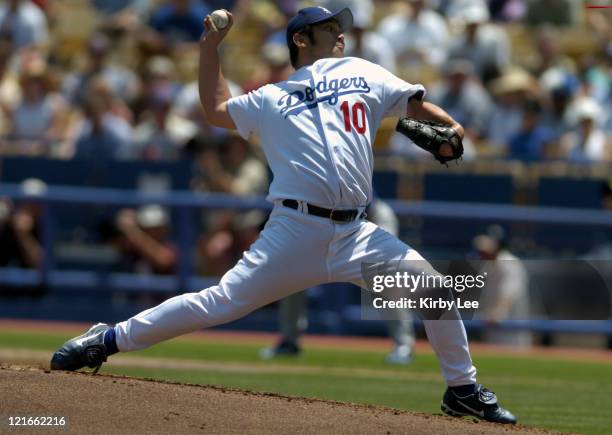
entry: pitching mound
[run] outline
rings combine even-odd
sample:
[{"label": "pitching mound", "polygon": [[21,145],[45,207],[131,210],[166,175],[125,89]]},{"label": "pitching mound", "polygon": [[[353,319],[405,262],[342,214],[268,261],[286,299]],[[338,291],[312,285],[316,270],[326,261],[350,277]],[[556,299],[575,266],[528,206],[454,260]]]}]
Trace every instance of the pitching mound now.
[{"label": "pitching mound", "polygon": [[[2,388],[0,399],[0,433],[16,433],[19,429],[7,427],[9,416],[46,416],[65,417],[67,426],[38,428],[37,432],[105,434],[112,433],[162,433],[166,434],[221,433],[406,433],[415,434],[452,433],[473,434],[538,432],[525,427],[508,427],[450,417],[412,413],[385,408],[244,391],[205,386],[180,384],[125,377],[59,372],[24,366],[1,365],[0,370],[0,384]],[[32,428],[22,428],[21,432],[33,432]]]}]

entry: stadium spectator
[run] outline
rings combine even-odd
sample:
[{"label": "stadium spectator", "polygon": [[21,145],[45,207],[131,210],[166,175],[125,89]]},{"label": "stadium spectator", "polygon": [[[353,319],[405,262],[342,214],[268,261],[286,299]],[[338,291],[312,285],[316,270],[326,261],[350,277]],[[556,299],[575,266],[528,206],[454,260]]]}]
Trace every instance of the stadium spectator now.
[{"label": "stadium spectator", "polygon": [[572,126],[572,130],[565,134],[562,139],[562,145],[566,151],[569,161],[577,163],[584,163],[601,162],[606,161],[609,157],[609,153],[607,139],[605,133],[601,128],[601,124],[603,111],[600,105],[594,100],[590,98],[581,98],[568,108],[567,119],[567,123]]},{"label": "stadium spectator", "polygon": [[154,104],[154,101],[160,94],[169,95],[173,100],[180,90],[180,84],[175,80],[176,72],[175,65],[171,58],[164,56],[158,55],[150,58],[146,63],[141,79],[142,85],[138,96],[130,105],[137,121],[140,122],[143,114]]},{"label": "stadium spectator", "polygon": [[41,59],[37,59],[32,62],[24,65],[20,75],[21,100],[10,112],[11,128],[8,135],[9,148],[18,154],[48,155],[53,147],[66,139],[66,134],[68,107],[61,95],[53,91],[52,77],[45,62]]},{"label": "stadium spectator", "polygon": [[609,73],[609,67],[602,62],[595,55],[586,55],[581,58],[580,67],[580,75],[583,88],[582,93],[594,99],[601,104],[605,104],[611,101],[611,87]]},{"label": "stadium spectator", "polygon": [[105,15],[115,15],[126,11],[127,10],[132,10],[141,13],[146,12],[151,6],[151,0],[90,0],[93,7],[99,12]]},{"label": "stadium spectator", "polygon": [[150,31],[144,33],[142,41],[146,50],[152,53],[164,54],[170,54],[174,51],[181,50],[187,45],[195,43],[200,39],[203,31],[203,21],[206,15],[212,11],[207,4],[200,0],[166,0],[152,11],[148,24]]},{"label": "stadium spectator", "polygon": [[96,9],[103,20],[100,27],[113,33],[132,33],[139,29],[146,21],[152,7],[152,0],[90,0],[92,6]]},{"label": "stadium spectator", "polygon": [[[195,173],[192,182],[192,188],[197,191],[210,191],[228,193],[240,196],[261,195],[267,191],[268,183],[268,171],[264,163],[253,154],[249,144],[237,135],[232,134],[217,142],[216,146],[202,142],[196,161]],[[265,217],[258,219],[252,216],[229,211],[204,214],[204,234],[199,238],[198,247],[201,273],[216,276],[222,274],[230,268],[244,249],[243,240],[248,239],[248,235],[258,230]]]},{"label": "stadium spectator", "polygon": [[268,172],[265,164],[258,158],[254,154],[249,143],[237,135],[231,133],[222,143],[218,149],[208,147],[201,152],[196,161],[196,173],[192,182],[192,187],[196,190],[230,193],[241,196],[263,194],[267,191],[268,183]]},{"label": "stadium spectator", "polygon": [[542,124],[542,113],[543,109],[541,104],[537,99],[530,98],[525,101],[522,113],[522,123],[520,131],[510,138],[508,145],[508,158],[528,162],[541,160],[544,156],[549,154],[546,147],[553,146],[555,139],[554,132]]},{"label": "stadium spectator", "polygon": [[485,3],[482,1],[474,3],[463,8],[458,13],[457,18],[463,26],[462,33],[452,40],[449,50],[449,57],[470,59],[475,68],[475,73],[485,84],[499,76],[506,68],[510,62],[511,47],[506,33],[503,27],[495,25],[489,22],[489,14]]},{"label": "stadium spectator", "polygon": [[534,73],[536,77],[540,77],[549,70],[554,68],[558,68],[568,73],[574,74],[575,70],[575,62],[562,51],[559,41],[558,35],[558,31],[548,27],[542,27],[533,32],[535,40],[535,45],[537,49],[537,55],[535,59],[535,64],[530,66],[530,70]]},{"label": "stadium spectator", "polygon": [[458,122],[462,124],[465,130],[465,137],[475,142],[484,136],[492,107],[492,101],[488,93],[474,74],[474,66],[470,61],[461,59],[449,59],[444,68],[444,82],[434,87],[429,91],[429,98],[433,103],[442,106]]},{"label": "stadium spectator", "polygon": [[408,4],[402,5],[397,12],[384,18],[378,25],[377,32],[388,40],[395,53],[399,68],[408,68],[429,65],[439,66],[446,60],[449,38],[447,25],[443,17],[428,6],[428,0],[409,0]]},{"label": "stadium spectator", "polygon": [[90,81],[94,78],[102,78],[109,86],[115,95],[119,95],[127,102],[131,102],[137,94],[140,88],[140,84],[137,76],[124,66],[111,60],[111,44],[109,39],[103,33],[94,33],[88,42],[87,63],[84,71],[79,73],[68,75],[65,79],[63,85],[63,93],[73,104],[81,106],[84,104],[85,94],[89,87]]},{"label": "stadium spectator", "polygon": [[[543,116],[542,123],[553,132],[555,142],[559,141],[562,135],[568,131],[569,127],[566,123],[566,112],[579,87],[578,79],[571,74],[560,68],[551,68],[542,75],[539,79],[540,85],[549,103]],[[563,156],[555,154],[547,157],[550,158],[560,158]]]},{"label": "stadium spectator", "polygon": [[378,33],[373,31],[369,31],[372,24],[373,5],[371,1],[362,2],[361,7],[354,11],[354,19],[353,26],[349,32],[345,35],[345,55],[350,56],[359,57],[382,66],[391,72],[395,72],[397,68],[395,53],[389,41]]},{"label": "stadium spectator", "polygon": [[524,0],[489,0],[488,4],[492,20],[494,21],[511,22],[519,21],[523,18],[527,10],[527,6]]},{"label": "stadium spectator", "polygon": [[273,42],[268,42],[261,48],[261,57],[264,62],[262,68],[257,69],[253,78],[245,83],[244,82],[243,88],[245,92],[249,92],[267,84],[276,83],[280,81],[286,80],[292,71],[289,61],[289,53],[286,44],[282,44]]},{"label": "stadium spectator", "polygon": [[[41,245],[40,217],[41,211],[40,204],[32,200],[24,201],[14,206],[10,201],[0,198],[0,255],[0,267],[8,266],[37,269],[42,266],[44,259],[44,252]],[[21,183],[21,188],[24,193],[30,196],[36,196],[42,194],[46,189],[46,184],[38,179],[28,179]]]},{"label": "stadium spectator", "polygon": [[169,214],[159,205],[147,205],[138,210],[128,209],[121,210],[117,216],[116,225],[121,235],[119,246],[123,256],[123,269],[134,273],[166,275],[175,273],[178,260],[177,250],[170,240],[169,236],[170,228]]},{"label": "stadium spectator", "polygon": [[380,65],[393,72],[397,69],[394,50],[384,36],[372,30],[372,21],[375,11],[375,6],[373,0],[324,0],[317,3],[331,11],[338,11],[344,8],[349,8],[353,15],[353,25],[351,29],[345,33],[345,48],[344,52],[345,56],[350,56],[359,57]]},{"label": "stadium spectator", "polygon": [[231,11],[234,16],[235,14],[235,9],[240,8],[241,4],[246,2],[243,0],[206,0],[206,4],[210,7],[211,10],[224,9]]},{"label": "stadium spectator", "polygon": [[[10,45],[7,41],[0,40],[0,119],[7,114],[10,108],[14,107],[21,98],[19,80],[19,78],[15,71],[11,68],[11,61],[12,59]],[[3,132],[0,129],[0,134]]]},{"label": "stadium spectator", "polygon": [[[592,96],[594,97],[602,104],[612,105],[612,86],[608,75],[612,61],[612,22],[608,17],[605,8],[603,11],[593,10],[588,13],[587,17],[589,29],[593,29],[598,42],[598,50],[594,57],[589,56],[588,59],[591,60],[586,67],[585,77],[586,81],[592,83],[593,92]],[[612,116],[608,119],[612,122]],[[612,112],[607,110],[608,113]]]},{"label": "stadium spectator", "polygon": [[[186,84],[182,87],[174,101],[172,110],[173,114],[185,121],[184,129],[187,135],[193,137],[197,135],[207,137],[224,137],[228,131],[211,125],[207,120],[200,101],[198,86],[198,80]],[[243,89],[231,80],[226,79],[231,96],[238,96],[244,93]]]},{"label": "stadium spectator", "polygon": [[523,121],[523,112],[527,98],[534,93],[534,89],[537,85],[534,78],[524,70],[518,67],[511,67],[500,77],[492,82],[490,85],[491,92],[494,97],[495,102],[488,125],[487,136],[490,146],[495,150],[497,154],[505,154],[507,145],[513,136],[520,131]]},{"label": "stadium spectator", "polygon": [[487,342],[520,346],[529,346],[533,343],[531,333],[527,331],[509,331],[497,329],[497,325],[504,320],[527,320],[529,315],[529,277],[523,262],[508,249],[506,235],[502,227],[493,224],[482,234],[476,236],[473,240],[473,246],[479,258],[483,260],[479,273],[486,276],[485,284],[479,299],[479,308],[474,317],[485,320],[488,324],[483,333],[483,339]]},{"label": "stadium spectator", "polygon": [[254,210],[249,212],[237,213],[230,211],[221,211],[209,214],[204,216],[205,225],[203,234],[198,238],[197,249],[198,273],[205,276],[221,276],[233,265],[257,238],[266,220],[266,215],[260,211]]},{"label": "stadium spectator", "polygon": [[189,138],[182,136],[184,132],[182,128],[182,122],[174,116],[169,115],[172,101],[171,89],[159,89],[152,96],[149,110],[143,114],[141,123],[135,127],[133,139],[134,140],[133,157],[140,160],[157,160],[170,161],[180,159],[183,150],[182,148]]},{"label": "stadium spectator", "polygon": [[575,26],[579,24],[582,16],[582,8],[583,4],[582,0],[527,0],[527,11],[523,21],[528,25],[535,28],[547,24],[558,26]]},{"label": "stadium spectator", "polygon": [[73,150],[74,158],[101,164],[109,160],[130,159],[134,154],[131,144],[132,128],[123,116],[123,106],[114,96],[103,80],[94,80],[88,90],[84,109],[85,117],[81,124]]},{"label": "stadium spectator", "polygon": [[0,40],[8,41],[11,45],[13,51],[18,51],[31,46],[42,47],[48,43],[48,29],[46,17],[39,7],[29,0],[7,0],[0,5]]}]

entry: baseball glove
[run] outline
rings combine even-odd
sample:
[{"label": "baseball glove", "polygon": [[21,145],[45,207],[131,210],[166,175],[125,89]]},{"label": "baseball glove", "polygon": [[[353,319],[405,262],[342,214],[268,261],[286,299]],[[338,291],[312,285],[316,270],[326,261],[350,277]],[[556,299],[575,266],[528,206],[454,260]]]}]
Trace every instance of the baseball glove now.
[{"label": "baseball glove", "polygon": [[[447,164],[447,162],[458,159],[462,156],[464,150],[461,137],[452,127],[430,121],[418,120],[411,118],[401,118],[396,126],[396,130],[406,136],[419,147],[429,152],[442,164]],[[452,151],[452,156],[445,156],[440,153],[440,148],[444,143],[448,143]]]}]

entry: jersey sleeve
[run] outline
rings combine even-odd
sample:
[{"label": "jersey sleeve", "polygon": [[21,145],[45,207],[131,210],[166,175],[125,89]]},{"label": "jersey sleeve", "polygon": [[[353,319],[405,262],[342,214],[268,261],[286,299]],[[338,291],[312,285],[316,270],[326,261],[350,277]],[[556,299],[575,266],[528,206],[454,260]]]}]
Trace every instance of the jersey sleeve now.
[{"label": "jersey sleeve", "polygon": [[227,102],[228,111],[237,128],[238,132],[245,140],[249,140],[252,136],[259,137],[260,135],[263,94],[263,87],[246,94],[231,98]]},{"label": "jersey sleeve", "polygon": [[379,77],[381,78],[383,91],[382,102],[384,109],[384,117],[401,117],[406,115],[407,109],[408,101],[413,98],[423,101],[426,91],[423,85],[419,84],[411,84],[399,78],[383,68],[380,68]]}]

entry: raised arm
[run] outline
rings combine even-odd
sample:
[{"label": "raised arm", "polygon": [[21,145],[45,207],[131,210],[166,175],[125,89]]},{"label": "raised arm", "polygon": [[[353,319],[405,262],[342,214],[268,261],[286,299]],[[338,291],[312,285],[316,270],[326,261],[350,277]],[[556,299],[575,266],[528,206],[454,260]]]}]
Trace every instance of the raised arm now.
[{"label": "raised arm", "polygon": [[217,29],[214,25],[210,16],[206,17],[204,22],[205,28],[205,33],[200,41],[199,86],[199,90],[200,100],[209,123],[215,126],[228,129],[237,129],[228,111],[227,101],[231,98],[231,95],[221,69],[218,51],[218,47],[229,31],[233,24],[233,18],[231,14],[226,11],[229,17],[229,23],[224,29]]}]

